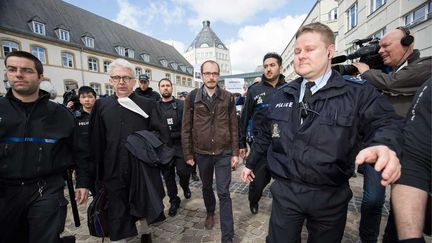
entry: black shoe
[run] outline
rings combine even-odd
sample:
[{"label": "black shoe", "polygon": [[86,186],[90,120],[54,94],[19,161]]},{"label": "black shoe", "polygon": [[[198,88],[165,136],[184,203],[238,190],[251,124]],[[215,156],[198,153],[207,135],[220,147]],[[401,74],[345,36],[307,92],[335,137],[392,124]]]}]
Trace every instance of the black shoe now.
[{"label": "black shoe", "polygon": [[258,210],[259,206],[258,203],[250,203],[250,210],[252,214],[257,214],[259,210],[259,208]]},{"label": "black shoe", "polygon": [[177,213],[178,208],[179,208],[180,203],[171,203],[171,205],[169,209],[168,215],[172,217],[176,215]]},{"label": "black shoe", "polygon": [[190,199],[191,197],[191,192],[189,188],[185,189],[187,190],[183,189],[184,195],[184,196],[186,199]]},{"label": "black shoe", "polygon": [[199,181],[199,178],[196,173],[193,173],[191,176],[192,180],[195,181]]},{"label": "black shoe", "polygon": [[147,233],[149,234],[142,234],[141,237],[141,243],[152,243],[151,233]]}]

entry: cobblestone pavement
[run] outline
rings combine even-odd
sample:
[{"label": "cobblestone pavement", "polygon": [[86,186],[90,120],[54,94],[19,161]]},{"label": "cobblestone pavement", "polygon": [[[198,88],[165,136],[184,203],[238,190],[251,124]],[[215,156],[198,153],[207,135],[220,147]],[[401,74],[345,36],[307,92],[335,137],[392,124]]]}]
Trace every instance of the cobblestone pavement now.
[{"label": "cobblestone pavement", "polygon": [[[191,182],[192,199],[184,199],[182,191],[179,186],[179,195],[182,200],[180,209],[175,217],[169,217],[167,213],[169,206],[168,198],[164,198],[166,220],[150,227],[150,230],[152,234],[153,242],[160,243],[188,242],[192,243],[201,242],[220,242],[220,230],[218,204],[215,216],[215,228],[207,231],[204,227],[204,222],[206,214],[201,192],[201,182]],[[248,190],[248,185],[240,181],[240,172],[244,165],[240,165],[232,175],[232,181],[230,189],[233,207],[235,233],[234,242],[251,243],[258,243],[265,242],[265,238],[267,234],[268,224],[271,208],[271,195],[267,187],[260,202],[259,214],[251,215],[247,194]],[[349,181],[354,195],[349,205],[348,215],[343,242],[357,242],[359,238],[358,236],[359,214],[361,199],[363,177],[359,175]],[[64,235],[75,235],[78,242],[102,242],[102,239],[89,236],[86,217],[86,206],[79,206],[81,225],[78,229],[74,225],[69,208]],[[388,211],[388,201],[386,201],[383,212],[381,228],[382,233],[387,219]],[[304,243],[307,238],[307,233],[303,228],[302,237]],[[129,240],[129,242],[137,243],[140,242],[138,237]],[[104,242],[110,242],[106,238]]]}]

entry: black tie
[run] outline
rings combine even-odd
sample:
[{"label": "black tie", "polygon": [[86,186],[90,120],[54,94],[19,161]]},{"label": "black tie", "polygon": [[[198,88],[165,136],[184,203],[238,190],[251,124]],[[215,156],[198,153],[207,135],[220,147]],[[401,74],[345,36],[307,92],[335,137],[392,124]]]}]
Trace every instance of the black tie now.
[{"label": "black tie", "polygon": [[310,98],[312,95],[311,88],[316,84],[313,82],[308,82],[304,85],[306,86],[304,96],[302,100],[302,105],[301,103],[302,108],[301,117],[304,119],[309,114],[310,106],[308,102]]}]

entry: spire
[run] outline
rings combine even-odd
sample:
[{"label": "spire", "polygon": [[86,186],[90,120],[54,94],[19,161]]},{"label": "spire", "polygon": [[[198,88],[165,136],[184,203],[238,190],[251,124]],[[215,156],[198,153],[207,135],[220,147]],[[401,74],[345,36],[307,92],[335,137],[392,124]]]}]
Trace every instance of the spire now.
[{"label": "spire", "polygon": [[201,31],[199,33],[195,38],[192,43],[187,50],[191,49],[203,47],[216,47],[222,49],[227,49],[226,47],[218,37],[214,31],[210,28],[210,22],[209,20],[206,20],[202,21],[203,26]]}]

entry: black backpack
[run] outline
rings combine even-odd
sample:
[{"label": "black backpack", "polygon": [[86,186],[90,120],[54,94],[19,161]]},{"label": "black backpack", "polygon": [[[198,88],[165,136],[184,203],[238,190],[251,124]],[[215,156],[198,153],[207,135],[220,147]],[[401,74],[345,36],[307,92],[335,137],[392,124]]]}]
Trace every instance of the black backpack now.
[{"label": "black backpack", "polygon": [[97,237],[108,237],[109,235],[108,212],[107,197],[105,188],[102,186],[94,197],[88,208],[87,212],[88,220],[88,227],[90,235]]}]

